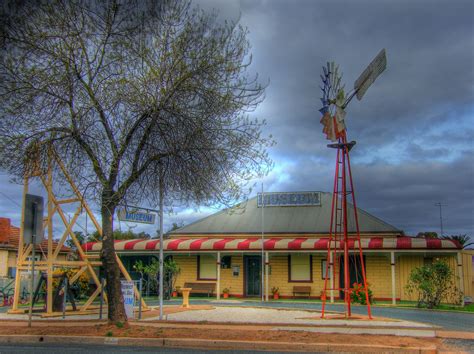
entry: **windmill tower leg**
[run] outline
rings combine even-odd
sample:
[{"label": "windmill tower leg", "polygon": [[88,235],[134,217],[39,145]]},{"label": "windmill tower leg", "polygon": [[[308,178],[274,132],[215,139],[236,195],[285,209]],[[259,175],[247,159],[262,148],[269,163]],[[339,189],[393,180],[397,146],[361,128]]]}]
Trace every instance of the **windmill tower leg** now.
[{"label": "windmill tower leg", "polygon": [[362,250],[362,246],[360,237],[360,233],[358,217],[357,206],[353,181],[350,164],[350,158],[348,152],[347,154],[348,173],[349,177],[350,185],[351,190],[352,200],[356,230],[356,239],[354,243],[357,243],[358,247],[358,254],[360,261],[364,288],[363,289],[365,293],[367,305],[367,312],[369,319],[372,319],[371,310],[371,306],[369,296],[368,285],[365,268],[365,264]]},{"label": "windmill tower leg", "polygon": [[348,151],[347,146],[344,144],[342,147],[342,193],[341,197],[342,201],[343,219],[343,234],[344,240],[343,244],[344,250],[344,298],[346,305],[346,317],[351,317],[351,303],[350,290],[351,292],[349,261],[348,227],[347,202],[347,177],[346,164],[347,160],[346,158]]}]

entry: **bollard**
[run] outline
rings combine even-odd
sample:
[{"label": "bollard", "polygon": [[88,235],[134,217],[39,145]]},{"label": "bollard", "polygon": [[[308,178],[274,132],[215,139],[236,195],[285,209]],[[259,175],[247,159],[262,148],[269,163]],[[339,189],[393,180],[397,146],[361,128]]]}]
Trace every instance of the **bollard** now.
[{"label": "bollard", "polygon": [[139,283],[139,312],[138,319],[141,320],[142,314],[142,292],[143,282],[143,278],[140,278]]},{"label": "bollard", "polygon": [[63,295],[63,319],[65,319],[65,315],[66,309],[67,299],[68,283],[67,279],[64,280]]}]

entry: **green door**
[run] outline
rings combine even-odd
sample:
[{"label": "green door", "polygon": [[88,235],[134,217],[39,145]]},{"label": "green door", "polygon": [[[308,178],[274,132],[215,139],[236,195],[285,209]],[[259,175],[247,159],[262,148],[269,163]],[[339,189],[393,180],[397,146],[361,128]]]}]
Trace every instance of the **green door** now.
[{"label": "green door", "polygon": [[[353,284],[356,283],[363,284],[363,279],[362,268],[359,255],[349,255],[349,277],[350,283],[349,287],[353,289]],[[344,258],[341,254],[340,261],[340,267],[339,278],[340,288],[344,288],[345,279],[344,278]],[[344,291],[340,291],[340,299],[344,299]],[[365,264],[365,255],[363,256],[364,266],[364,270],[366,269]]]},{"label": "green door", "polygon": [[245,296],[261,296],[261,256],[244,256],[245,272]]}]

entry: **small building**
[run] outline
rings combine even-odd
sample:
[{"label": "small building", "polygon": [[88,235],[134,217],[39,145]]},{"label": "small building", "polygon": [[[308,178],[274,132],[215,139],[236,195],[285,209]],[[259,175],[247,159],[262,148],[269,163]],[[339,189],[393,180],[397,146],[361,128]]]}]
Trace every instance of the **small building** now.
[{"label": "small building", "polygon": [[[0,278],[15,278],[18,252],[20,232],[20,228],[13,225],[11,225],[11,220],[8,218],[0,217]],[[46,259],[47,255],[48,244],[47,240],[44,240],[35,247],[36,256],[35,257],[38,261]],[[63,245],[59,253],[58,258],[64,260],[71,251],[71,249]],[[57,242],[53,242],[53,248],[57,248]]]},{"label": "small building", "polygon": [[[175,284],[182,287],[187,283],[215,283],[215,294],[219,297],[223,289],[228,289],[233,297],[261,297],[262,293],[267,296],[272,288],[278,288],[280,297],[287,298],[309,295],[295,293],[295,287],[310,287],[310,298],[320,298],[324,286],[331,213],[332,194],[320,192],[302,192],[298,193],[265,193],[263,204],[260,196],[216,213],[169,233],[164,243],[165,256],[172,256],[182,269]],[[358,208],[358,215],[365,267],[368,282],[376,300],[413,300],[405,288],[411,269],[440,258],[446,260],[458,277],[458,285],[466,296],[473,296],[472,275],[472,252],[463,253],[460,244],[452,240],[426,239],[405,236],[401,230]],[[158,255],[159,239],[117,241],[114,246],[122,259],[147,255]],[[360,264],[357,265],[355,254],[349,256],[351,263],[351,282],[362,282]],[[98,252],[101,247],[100,243],[85,244],[86,251]],[[354,237],[355,221],[351,215],[349,222],[350,237]],[[344,277],[336,274],[335,282],[343,287]],[[349,204],[349,216],[353,213]]]}]

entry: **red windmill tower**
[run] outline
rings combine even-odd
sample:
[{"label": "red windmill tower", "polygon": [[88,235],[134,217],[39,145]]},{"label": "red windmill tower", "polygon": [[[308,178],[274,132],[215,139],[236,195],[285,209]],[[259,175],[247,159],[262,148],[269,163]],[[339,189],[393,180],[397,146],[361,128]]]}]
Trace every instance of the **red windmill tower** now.
[{"label": "red windmill tower", "polygon": [[[329,63],[324,67],[321,77],[323,84],[321,88],[323,95],[321,99],[323,106],[320,110],[323,116],[321,122],[324,126],[323,131],[328,139],[334,142],[327,146],[337,150],[330,226],[324,286],[322,298],[322,319],[325,315],[325,307],[329,291],[332,301],[336,290],[343,297],[346,307],[345,317],[351,317],[351,300],[352,294],[365,296],[368,317],[372,319],[369,297],[369,292],[363,256],[354,186],[351,170],[349,153],[356,143],[355,141],[348,142],[345,121],[345,108],[355,95],[361,100],[366,91],[375,80],[386,68],[386,56],[384,48],[369,65],[355,82],[353,90],[347,97],[344,92],[344,86],[340,84],[342,76],[337,65],[333,62]],[[336,278],[340,280],[336,286]]]}]

